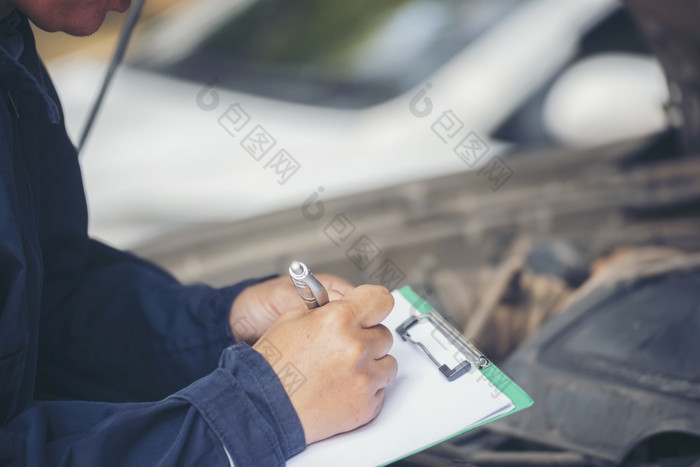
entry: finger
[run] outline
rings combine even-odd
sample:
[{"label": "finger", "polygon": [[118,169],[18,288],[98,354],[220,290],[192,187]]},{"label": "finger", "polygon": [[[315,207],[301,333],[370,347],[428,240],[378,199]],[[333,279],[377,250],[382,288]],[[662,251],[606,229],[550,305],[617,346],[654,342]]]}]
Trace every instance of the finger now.
[{"label": "finger", "polygon": [[374,398],[374,402],[375,406],[373,414],[371,416],[370,421],[375,419],[381,411],[385,397],[385,389],[383,388],[378,390],[375,394]]},{"label": "finger", "polygon": [[384,388],[391,384],[396,378],[398,371],[398,361],[391,355],[386,355],[379,359],[375,360],[373,367],[373,371],[375,371],[375,377],[376,387],[379,389]]},{"label": "finger", "polygon": [[380,324],[368,329],[363,330],[363,337],[370,348],[372,357],[376,359],[379,359],[385,356],[391,349],[393,342],[393,334],[387,327]]},{"label": "finger", "polygon": [[320,274],[316,276],[322,284],[328,289],[335,289],[343,294],[347,294],[354,289],[354,285],[345,279],[335,275],[329,274]]},{"label": "finger", "polygon": [[381,323],[390,313],[394,304],[394,299],[390,292],[385,288],[377,285],[361,285],[345,295],[344,299],[352,303],[355,312],[356,318],[362,327],[369,328]]}]

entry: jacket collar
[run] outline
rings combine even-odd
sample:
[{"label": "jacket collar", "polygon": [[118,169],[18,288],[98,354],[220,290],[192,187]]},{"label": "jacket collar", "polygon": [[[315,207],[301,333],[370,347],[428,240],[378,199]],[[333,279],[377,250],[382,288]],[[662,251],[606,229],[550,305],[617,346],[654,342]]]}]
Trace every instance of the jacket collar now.
[{"label": "jacket collar", "polygon": [[57,103],[50,95],[46,85],[48,77],[36,52],[34,38],[26,17],[16,11],[0,20],[0,85],[7,90],[14,90],[35,96],[44,102],[49,120],[53,123],[58,123],[60,119],[60,113]]}]

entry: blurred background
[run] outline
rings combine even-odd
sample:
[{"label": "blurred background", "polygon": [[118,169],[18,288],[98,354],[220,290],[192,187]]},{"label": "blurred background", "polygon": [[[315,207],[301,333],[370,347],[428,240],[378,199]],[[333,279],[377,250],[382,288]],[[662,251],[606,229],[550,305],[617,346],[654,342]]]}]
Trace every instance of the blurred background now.
[{"label": "blurred background", "polygon": [[[126,66],[120,71],[83,156],[93,234],[126,248],[185,226],[241,219],[300,204],[319,185],[326,187],[326,196],[336,197],[408,181],[477,168],[513,146],[592,146],[657,132],[667,124],[661,107],[667,93],[663,74],[630,20],[614,1],[427,1],[357,2],[344,7],[311,1],[265,1],[148,2]],[[88,39],[41,34],[39,44],[62,96],[70,133],[77,139],[95,95],[118,32],[120,17],[110,16],[103,31]],[[284,148],[303,169],[281,187],[239,143],[258,124],[276,144],[271,152]],[[472,131],[489,150],[486,157],[469,166],[455,152],[455,144]],[[238,141],[217,120],[236,103],[251,120]],[[218,100],[216,108],[200,108],[209,96],[201,94],[210,83]],[[418,116],[426,98],[430,103],[430,115]],[[426,97],[413,102],[422,89]]]},{"label": "blurred background", "polygon": [[[314,269],[392,288],[410,284],[533,396],[535,407],[402,461],[406,465],[687,465],[700,459],[700,381],[697,298],[700,167],[682,134],[690,119],[675,102],[693,102],[693,47],[664,47],[693,36],[675,27],[690,14],[670,1],[663,16],[626,8],[613,0],[360,0],[338,3],[315,0],[148,0],[125,63],[117,74],[81,156],[93,236],[156,261],[184,281],[223,285],[257,275],[284,272],[292,258],[304,259]],[[75,38],[37,31],[39,47],[62,99],[69,133],[77,143],[115,46],[123,18],[114,14],[93,38]],[[680,64],[685,82],[669,78],[668,64]],[[673,50],[660,61],[651,50]],[[649,36],[665,46],[652,49]]]}]

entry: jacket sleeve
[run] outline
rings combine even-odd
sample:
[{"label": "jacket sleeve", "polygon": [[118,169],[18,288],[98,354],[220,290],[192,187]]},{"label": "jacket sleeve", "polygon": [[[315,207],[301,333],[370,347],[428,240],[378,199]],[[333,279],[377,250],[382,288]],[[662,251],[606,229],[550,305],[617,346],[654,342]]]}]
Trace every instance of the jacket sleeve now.
[{"label": "jacket sleeve", "polygon": [[37,392],[39,398],[55,398],[110,401],[138,401],[159,400],[212,371],[222,350],[234,343],[228,321],[229,310],[236,295],[255,279],[222,289],[217,289],[204,285],[182,285],[160,268],[128,253],[116,250],[95,241],[90,241],[87,259],[76,280],[62,300],[55,300],[50,287],[45,289],[44,305],[45,309],[40,328]]},{"label": "jacket sleeve", "polygon": [[237,467],[252,465],[283,465],[285,460],[304,449],[305,441],[302,427],[281,383],[263,357],[245,344],[237,344],[222,352],[219,368],[171,396],[159,402],[119,403],[65,401],[47,401],[35,403],[0,429],[0,465],[23,465],[28,467],[50,465],[72,466],[131,465],[191,465],[228,466],[225,447]]}]

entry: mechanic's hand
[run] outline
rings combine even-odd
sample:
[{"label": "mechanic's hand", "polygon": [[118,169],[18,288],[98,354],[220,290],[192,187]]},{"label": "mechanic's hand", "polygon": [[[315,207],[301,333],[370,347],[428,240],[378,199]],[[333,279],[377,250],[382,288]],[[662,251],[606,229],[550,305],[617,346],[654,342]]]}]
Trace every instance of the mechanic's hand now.
[{"label": "mechanic's hand", "polygon": [[394,303],[392,295],[383,286],[363,285],[343,295],[334,290],[329,290],[330,304],[310,311],[303,306],[283,314],[253,347],[266,358],[278,375],[290,398],[303,426],[307,445],[342,432],[349,431],[367,423],[376,417],[382,407],[385,387],[393,381],[397,373],[397,362],[388,352],[393,344],[392,332],[379,323],[390,313]]},{"label": "mechanic's hand", "polygon": [[[296,291],[289,277],[285,276],[259,283],[245,288],[233,302],[229,316],[229,324],[236,342],[245,342],[252,345],[272,324],[281,314],[288,310],[296,308],[304,303]],[[348,292],[354,288],[351,283],[335,275],[321,274],[316,276],[327,289],[334,289],[342,293]]]}]

